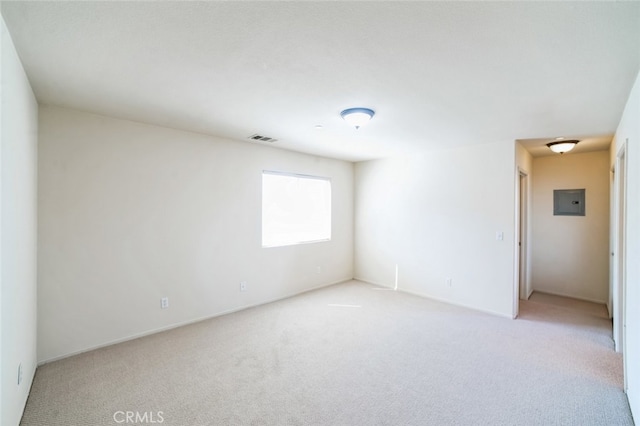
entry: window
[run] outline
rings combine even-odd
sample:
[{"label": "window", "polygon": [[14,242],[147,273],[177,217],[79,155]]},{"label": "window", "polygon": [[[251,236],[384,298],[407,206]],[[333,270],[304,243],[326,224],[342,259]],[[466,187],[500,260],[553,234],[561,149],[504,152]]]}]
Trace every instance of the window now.
[{"label": "window", "polygon": [[331,182],[329,178],[268,171],[264,171],[262,177],[262,247],[274,247],[314,242],[327,241],[331,240]]}]

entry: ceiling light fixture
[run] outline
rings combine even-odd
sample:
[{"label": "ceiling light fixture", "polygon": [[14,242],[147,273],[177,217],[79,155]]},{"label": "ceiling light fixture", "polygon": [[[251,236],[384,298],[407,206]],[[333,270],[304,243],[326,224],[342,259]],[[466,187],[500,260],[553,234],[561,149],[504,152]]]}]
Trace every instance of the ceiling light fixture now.
[{"label": "ceiling light fixture", "polygon": [[572,150],[579,142],[579,140],[559,140],[561,141],[551,142],[546,144],[549,149],[554,152],[562,154]]},{"label": "ceiling light fixture", "polygon": [[358,107],[359,108],[351,108],[343,110],[340,115],[346,122],[358,129],[362,126],[368,123],[370,119],[374,116],[375,112],[371,109]]}]

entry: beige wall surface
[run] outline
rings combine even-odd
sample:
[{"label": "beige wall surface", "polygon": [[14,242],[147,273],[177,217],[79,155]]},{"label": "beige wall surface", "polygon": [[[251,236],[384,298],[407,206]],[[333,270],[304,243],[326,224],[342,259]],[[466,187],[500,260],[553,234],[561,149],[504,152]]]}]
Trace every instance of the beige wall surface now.
[{"label": "beige wall surface", "polygon": [[[39,213],[39,273],[38,360],[42,362],[133,337],[353,278],[353,163],[346,162],[105,117],[62,108],[40,106]],[[275,248],[261,248],[261,186],[263,169],[331,177],[333,218],[332,241]],[[160,309],[160,298],[169,297],[169,309]],[[240,292],[240,281],[247,281],[247,291]]]},{"label": "beige wall surface", "polygon": [[[590,153],[558,155],[534,158],[533,163],[532,198],[532,286],[534,290],[604,303],[608,302],[609,274],[609,196],[610,190],[609,157],[608,150]],[[557,189],[584,189],[585,193],[586,216],[553,216],[553,191]]]},{"label": "beige wall surface", "polygon": [[[10,426],[19,424],[36,368],[36,346],[37,236],[37,144],[38,108],[36,100],[3,19],[0,19],[1,59],[1,117],[0,122],[1,134],[0,157],[1,184],[0,188],[1,224],[0,228],[1,244],[0,268],[1,274],[0,301],[1,324],[0,353],[1,366],[0,405],[0,424]],[[21,365],[22,379],[18,384],[19,369]]]}]

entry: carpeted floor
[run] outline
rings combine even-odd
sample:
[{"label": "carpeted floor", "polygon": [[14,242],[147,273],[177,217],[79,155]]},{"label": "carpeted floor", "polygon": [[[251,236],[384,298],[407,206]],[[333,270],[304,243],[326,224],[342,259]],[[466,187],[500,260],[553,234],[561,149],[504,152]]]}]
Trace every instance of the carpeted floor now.
[{"label": "carpeted floor", "polygon": [[374,291],[375,286],[353,281],[284,300],[50,363],[39,367],[21,425],[28,426],[147,424],[159,423],[172,426],[226,425],[633,425],[622,386],[622,358],[612,348],[610,320],[533,301],[522,301],[519,320],[505,319],[394,291]]},{"label": "carpeted floor", "polygon": [[542,292],[534,291],[531,295],[528,300],[534,302],[549,304],[586,314],[597,316],[604,318],[609,318],[608,308],[605,304],[598,303],[550,294]]}]

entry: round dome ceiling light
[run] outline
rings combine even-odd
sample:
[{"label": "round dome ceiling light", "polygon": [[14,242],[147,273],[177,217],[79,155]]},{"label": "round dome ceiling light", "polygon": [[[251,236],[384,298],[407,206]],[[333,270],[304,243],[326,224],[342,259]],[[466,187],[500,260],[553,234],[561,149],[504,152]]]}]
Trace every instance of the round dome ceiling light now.
[{"label": "round dome ceiling light", "polygon": [[343,110],[340,115],[346,122],[358,129],[362,126],[368,123],[375,113],[372,109],[357,107],[359,108],[351,108]]},{"label": "round dome ceiling light", "polygon": [[556,153],[563,154],[567,152],[572,150],[579,142],[579,140],[557,140],[559,141],[551,142],[546,144],[548,148],[552,151]]}]

